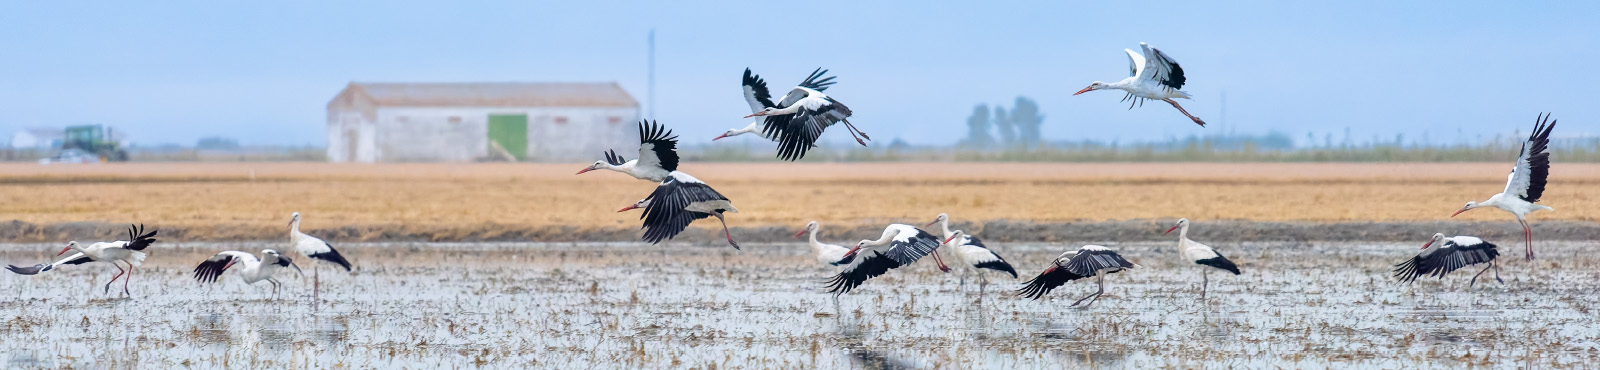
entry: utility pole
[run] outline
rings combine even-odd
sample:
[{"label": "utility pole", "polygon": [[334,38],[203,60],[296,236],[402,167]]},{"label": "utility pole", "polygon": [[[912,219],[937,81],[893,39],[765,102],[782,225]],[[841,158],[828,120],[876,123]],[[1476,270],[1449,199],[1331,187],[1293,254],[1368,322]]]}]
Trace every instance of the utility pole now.
[{"label": "utility pole", "polygon": [[648,34],[648,86],[647,95],[649,102],[646,116],[650,119],[654,120],[655,96],[655,67],[654,59],[655,51],[654,34],[655,34],[653,27]]}]

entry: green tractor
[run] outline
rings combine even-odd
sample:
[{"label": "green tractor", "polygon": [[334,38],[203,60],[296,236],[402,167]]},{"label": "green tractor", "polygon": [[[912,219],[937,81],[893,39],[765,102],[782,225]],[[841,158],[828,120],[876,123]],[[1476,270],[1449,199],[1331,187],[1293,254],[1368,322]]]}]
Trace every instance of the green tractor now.
[{"label": "green tractor", "polygon": [[69,126],[65,130],[61,150],[65,151],[76,149],[99,157],[101,162],[114,161],[128,161],[128,153],[120,147],[120,143],[111,139],[111,130],[100,124],[90,125]]}]

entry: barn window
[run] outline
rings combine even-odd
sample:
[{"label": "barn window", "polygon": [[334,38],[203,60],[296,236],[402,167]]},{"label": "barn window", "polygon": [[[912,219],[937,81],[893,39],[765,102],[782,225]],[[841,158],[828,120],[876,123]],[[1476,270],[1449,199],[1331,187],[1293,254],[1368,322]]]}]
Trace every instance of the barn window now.
[{"label": "barn window", "polygon": [[608,123],[613,124],[617,124],[621,123],[622,119],[620,116],[612,116],[608,117]]},{"label": "barn window", "polygon": [[563,124],[563,125],[568,123],[568,118],[565,116],[557,116],[552,120],[557,124]]},{"label": "barn window", "polygon": [[396,122],[403,123],[409,122],[408,121],[408,117],[406,116],[398,116],[395,118]]},{"label": "barn window", "polygon": [[448,118],[448,122],[452,124],[459,124],[462,122],[462,118],[459,116],[451,116]]}]

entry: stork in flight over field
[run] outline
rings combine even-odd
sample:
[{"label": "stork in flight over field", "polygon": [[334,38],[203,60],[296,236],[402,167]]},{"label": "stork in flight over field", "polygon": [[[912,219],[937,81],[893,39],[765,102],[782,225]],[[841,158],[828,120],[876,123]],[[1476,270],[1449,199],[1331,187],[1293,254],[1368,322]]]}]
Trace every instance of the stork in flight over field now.
[{"label": "stork in flight over field", "polygon": [[242,269],[238,275],[248,285],[266,279],[273,287],[273,300],[277,299],[278,293],[281,283],[273,278],[274,273],[284,267],[293,267],[298,273],[301,269],[289,258],[281,255],[273,249],[262,250],[262,257],[259,259],[255,256],[245,252],[235,251],[226,251],[220,252],[199,264],[194,271],[194,278],[198,281],[204,283],[214,283],[223,272],[236,265],[243,265]]},{"label": "stork in flight over field", "polygon": [[[301,216],[300,212],[293,212],[289,223],[290,231],[290,246],[303,255],[314,260],[320,260],[338,265],[347,271],[351,271],[351,264],[336,250],[328,243],[322,239],[311,236],[300,231]],[[320,281],[318,275],[319,267],[314,265],[313,299],[317,299],[320,289]]]},{"label": "stork in flight over field", "polygon": [[1130,104],[1130,109],[1136,104],[1142,105],[1143,100],[1160,100],[1170,104],[1198,125],[1205,127],[1205,122],[1199,118],[1191,115],[1173,99],[1177,98],[1190,99],[1191,94],[1180,90],[1186,82],[1184,72],[1180,65],[1158,49],[1141,42],[1142,55],[1129,49],[1125,49],[1130,62],[1130,76],[1117,82],[1108,83],[1096,81],[1073,95],[1078,95],[1086,92],[1105,89],[1124,90],[1126,94],[1123,101],[1133,100]]},{"label": "stork in flight over field", "polygon": [[778,158],[789,161],[799,160],[815,145],[823,131],[834,124],[842,122],[860,145],[867,146],[863,139],[872,140],[867,135],[856,128],[846,119],[852,115],[851,110],[839,101],[823,93],[834,77],[821,78],[827,71],[818,69],[799,85],[786,94],[782,100],[774,103],[763,79],[753,74],[747,67],[742,83],[745,97],[754,113],[743,118],[765,117],[763,121],[754,123],[742,129],[730,130],[712,140],[753,132],[759,127],[762,136],[778,142]]},{"label": "stork in flight over field", "polygon": [[[1436,233],[1428,242],[1423,245],[1422,250],[1413,257],[1395,266],[1394,276],[1403,282],[1411,283],[1420,276],[1430,275],[1442,279],[1445,274],[1466,266],[1484,263],[1489,264],[1472,278],[1469,288],[1474,285],[1479,276],[1491,268],[1495,269],[1495,280],[1504,284],[1498,275],[1498,266],[1494,261],[1499,255],[1496,245],[1487,242],[1477,237],[1469,236],[1458,236],[1447,238],[1441,233]],[[1430,249],[1435,243],[1439,246]]]},{"label": "stork in flight over field", "polygon": [[[109,286],[119,278],[124,280],[124,294],[131,296],[128,285],[134,267],[140,265],[148,254],[141,252],[158,240],[154,238],[157,232],[144,233],[143,224],[136,228],[130,225],[128,232],[129,239],[110,242],[96,242],[86,247],[73,240],[56,255],[60,256],[70,251],[75,252],[62,259],[50,264],[39,264],[31,267],[7,266],[8,270],[21,275],[32,275],[52,270],[61,265],[74,265],[92,262],[107,262],[113,264],[120,272],[104,285],[104,292],[109,294]],[[119,263],[119,261],[129,266],[125,271]]]},{"label": "stork in flight over field", "polygon": [[1537,204],[1546,186],[1550,164],[1550,154],[1546,151],[1549,143],[1549,136],[1557,121],[1549,120],[1548,113],[1538,117],[1533,131],[1523,145],[1517,161],[1508,177],[1507,183],[1503,192],[1496,194],[1481,202],[1470,201],[1462,208],[1450,216],[1453,217],[1469,210],[1484,207],[1494,207],[1513,214],[1524,230],[1525,242],[1525,258],[1530,261],[1534,259],[1531,228],[1526,220],[1526,214],[1542,210],[1551,211],[1551,207]]},{"label": "stork in flight over field", "polygon": [[731,201],[700,180],[686,173],[674,171],[648,196],[632,205],[622,208],[618,212],[643,208],[645,213],[640,217],[643,221],[643,240],[653,244],[672,239],[695,220],[715,216],[721,223],[728,241],[735,249],[739,249],[738,243],[734,241],[724,219],[724,212],[739,213]]},{"label": "stork in flight over field", "polygon": [[1089,277],[1097,278],[1099,287],[1097,291],[1074,302],[1072,306],[1076,306],[1085,300],[1094,297],[1084,307],[1091,305],[1104,293],[1104,276],[1140,266],[1127,260],[1107,247],[1096,245],[1085,245],[1077,250],[1065,252],[1052,262],[1051,266],[1035,278],[1025,283],[1024,287],[1019,290],[1019,295],[1026,298],[1039,299],[1054,289],[1068,282]]},{"label": "stork in flight over field", "polygon": [[679,157],[676,152],[677,136],[663,126],[653,121],[639,121],[638,126],[640,141],[638,159],[627,160],[612,150],[606,151],[604,160],[597,161],[576,174],[582,174],[593,170],[604,169],[624,173],[639,179],[655,182],[664,181],[670,172],[676,171],[679,163]]},{"label": "stork in flight over field", "polygon": [[[909,225],[899,224],[890,224],[884,231],[880,238],[875,240],[861,240],[844,255],[841,264],[845,266],[841,272],[828,280],[826,286],[835,296],[847,293],[871,278],[884,274],[889,270],[908,265],[931,253],[940,246],[940,239],[927,232]],[[946,273],[951,269],[936,257],[939,268]]]},{"label": "stork in flight over field", "polygon": [[[1239,275],[1240,271],[1236,264],[1208,246],[1191,240],[1187,236],[1190,221],[1185,218],[1181,218],[1163,234],[1169,234],[1175,230],[1179,231],[1179,250],[1185,258],[1192,261],[1197,265],[1219,269]],[[1209,268],[1201,267],[1203,279],[1201,299],[1205,299],[1209,280],[1208,276]]]}]

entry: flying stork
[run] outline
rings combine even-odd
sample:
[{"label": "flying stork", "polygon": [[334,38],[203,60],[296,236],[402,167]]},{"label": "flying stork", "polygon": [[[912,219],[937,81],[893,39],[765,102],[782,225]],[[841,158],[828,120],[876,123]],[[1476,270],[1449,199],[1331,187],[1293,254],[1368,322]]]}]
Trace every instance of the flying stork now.
[{"label": "flying stork", "polygon": [[[1442,279],[1445,274],[1466,266],[1487,263],[1486,267],[1474,276],[1469,284],[1469,288],[1474,285],[1479,276],[1491,268],[1495,269],[1495,280],[1504,284],[1498,275],[1498,266],[1494,261],[1498,256],[1497,246],[1474,236],[1458,236],[1447,238],[1441,233],[1436,233],[1414,257],[1395,265],[1394,276],[1402,282],[1411,283],[1420,276],[1429,275]],[[1440,246],[1430,249],[1435,243]]]},{"label": "flying stork", "polygon": [[671,239],[681,232],[695,220],[714,216],[721,222],[729,244],[736,249],[740,248],[731,236],[726,224],[724,216],[725,212],[739,213],[731,201],[700,180],[686,173],[673,170],[648,197],[617,211],[622,212],[634,209],[644,209],[644,213],[639,217],[643,220],[643,240],[654,244]]},{"label": "flying stork", "polygon": [[[772,102],[764,81],[747,68],[743,84],[746,98],[752,109],[753,113],[743,118],[765,117],[761,130],[762,135],[779,143],[778,158],[788,161],[799,160],[814,146],[824,129],[842,121],[852,135],[861,145],[866,146],[864,139],[871,140],[866,134],[857,129],[846,119],[852,115],[851,110],[839,101],[822,93],[834,77],[820,78],[826,71],[819,68],[804,81],[785,95],[783,99],[776,103]],[[730,130],[712,140],[754,131],[757,123],[742,129]]]},{"label": "flying stork", "polygon": [[1098,291],[1073,302],[1074,307],[1085,300],[1093,297],[1085,307],[1093,304],[1104,291],[1104,275],[1115,273],[1140,266],[1125,259],[1114,251],[1106,247],[1098,245],[1085,245],[1077,250],[1065,252],[1052,262],[1051,266],[1035,278],[1025,283],[1024,287],[1018,290],[1020,296],[1037,300],[1041,298],[1052,290],[1070,281],[1091,277],[1098,278]]},{"label": "flying stork", "polygon": [[[314,260],[320,260],[338,265],[347,271],[351,271],[351,264],[335,249],[328,243],[321,239],[311,236],[300,231],[301,216],[300,212],[293,212],[289,224],[290,230],[289,234],[291,247],[303,255]],[[313,297],[314,301],[320,292],[319,266],[315,263],[313,268],[314,274]]]},{"label": "flying stork", "polygon": [[599,169],[604,169],[624,173],[639,179],[655,182],[664,181],[669,173],[676,171],[679,163],[679,157],[676,151],[677,138],[671,131],[653,121],[641,120],[638,124],[640,142],[638,159],[627,160],[613,150],[608,150],[605,154],[605,158],[578,172],[580,174]]},{"label": "flying stork", "polygon": [[[1169,234],[1175,230],[1180,231],[1178,248],[1185,258],[1192,261],[1197,265],[1220,269],[1237,275],[1241,273],[1236,264],[1208,246],[1191,240],[1187,238],[1187,231],[1191,222],[1185,218],[1181,218],[1163,234]],[[1201,299],[1205,299],[1209,281],[1208,274],[1210,269],[1202,267],[1201,269],[1203,278]]]},{"label": "flying stork", "polygon": [[1504,191],[1494,195],[1482,202],[1468,201],[1465,206],[1450,216],[1453,217],[1469,210],[1484,207],[1494,207],[1513,214],[1524,230],[1525,242],[1525,258],[1530,261],[1534,259],[1531,228],[1525,218],[1527,214],[1541,210],[1550,211],[1554,208],[1535,203],[1539,201],[1546,186],[1550,163],[1548,148],[1550,133],[1557,121],[1549,120],[1549,114],[1543,114],[1537,120],[1533,131],[1524,143],[1517,161],[1508,177]]},{"label": "flying stork", "polygon": [[247,284],[253,284],[264,279],[273,285],[273,299],[276,300],[281,283],[272,277],[282,267],[293,267],[298,273],[301,269],[289,258],[281,255],[273,249],[264,249],[260,260],[255,256],[245,252],[235,251],[226,251],[220,252],[199,264],[194,271],[194,278],[198,281],[204,283],[214,283],[220,275],[234,265],[244,265],[238,275]]},{"label": "flying stork", "polygon": [[[60,256],[70,251],[75,252],[62,259],[50,264],[39,264],[31,267],[7,266],[8,270],[21,275],[32,275],[52,270],[61,265],[76,265],[91,262],[107,262],[113,264],[120,272],[104,285],[104,293],[109,293],[109,286],[119,278],[124,280],[124,295],[131,295],[128,285],[134,267],[140,265],[147,256],[143,251],[158,240],[154,238],[158,231],[144,232],[143,224],[136,227],[130,225],[128,232],[129,239],[110,242],[97,242],[85,247],[72,240],[56,256]],[[127,263],[128,267],[125,271],[117,262]]]},{"label": "flying stork", "polygon": [[1123,101],[1132,100],[1129,110],[1136,103],[1142,106],[1143,100],[1160,100],[1170,104],[1201,127],[1205,127],[1205,122],[1199,118],[1191,115],[1173,99],[1176,98],[1191,99],[1191,94],[1180,90],[1186,82],[1184,72],[1179,64],[1160,50],[1141,42],[1143,55],[1125,48],[1130,64],[1130,76],[1117,82],[1109,83],[1096,81],[1073,95],[1078,95],[1086,92],[1105,89],[1124,90],[1126,94]]},{"label": "flying stork", "polygon": [[[908,265],[931,253],[940,246],[940,239],[927,232],[909,225],[899,224],[892,224],[887,226],[880,238],[875,240],[861,240],[843,256],[842,264],[845,269],[827,281],[826,286],[835,296],[845,294],[859,286],[867,280],[885,273],[889,270]],[[939,268],[946,273],[951,269],[936,257]]]}]

